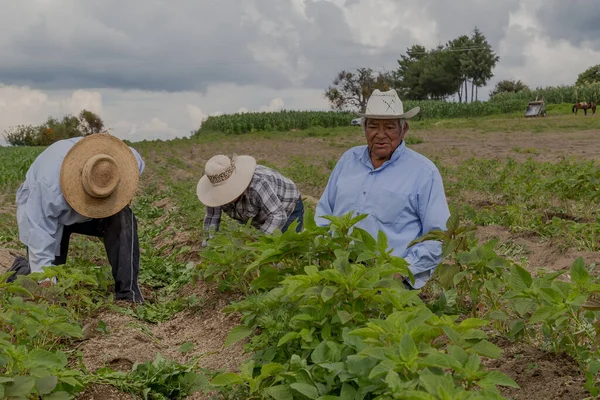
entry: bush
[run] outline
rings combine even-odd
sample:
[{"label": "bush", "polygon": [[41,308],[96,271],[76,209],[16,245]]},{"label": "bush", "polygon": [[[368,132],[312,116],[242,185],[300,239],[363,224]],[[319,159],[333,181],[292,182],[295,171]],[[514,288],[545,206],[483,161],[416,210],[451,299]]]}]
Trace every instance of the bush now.
[{"label": "bush", "polygon": [[82,110],[78,117],[71,115],[66,115],[60,120],[50,117],[41,126],[21,125],[10,127],[5,130],[3,135],[8,143],[13,146],[47,146],[59,140],[92,134],[101,132],[104,128],[104,124],[101,118],[92,112],[86,110]]}]

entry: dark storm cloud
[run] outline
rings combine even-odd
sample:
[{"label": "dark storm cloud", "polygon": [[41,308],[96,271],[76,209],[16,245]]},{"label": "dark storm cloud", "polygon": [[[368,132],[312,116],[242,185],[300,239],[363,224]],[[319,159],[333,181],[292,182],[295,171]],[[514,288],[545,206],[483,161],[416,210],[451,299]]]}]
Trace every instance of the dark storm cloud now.
[{"label": "dark storm cloud", "polygon": [[545,0],[543,6],[539,8],[537,16],[542,30],[552,39],[562,39],[566,40],[575,46],[580,47],[582,41],[590,41],[594,49],[600,49],[600,7],[598,0],[573,0],[569,1],[557,0]]},{"label": "dark storm cloud", "polygon": [[[0,48],[5,56],[0,59],[0,82],[16,84],[28,84],[47,89],[60,88],[110,87],[173,91],[182,90],[204,90],[210,83],[229,82],[241,84],[262,82],[276,88],[290,84],[287,76],[272,65],[256,62],[247,44],[257,37],[259,29],[258,25],[241,25],[245,2],[233,0],[205,1],[181,1],[169,3],[154,1],[124,2],[110,0],[83,4],[65,0],[65,6],[47,9],[25,29],[14,28],[9,37],[5,37]],[[20,9],[15,14],[29,11]],[[67,7],[73,8],[65,13]]]},{"label": "dark storm cloud", "polygon": [[[356,42],[354,30],[360,27],[349,26],[343,12],[362,0],[346,0],[342,8],[323,0],[306,0],[304,16],[297,12],[291,0],[179,0],[168,2],[157,0],[104,0],[100,2],[82,2],[75,0],[32,0],[27,2],[7,2],[0,17],[1,32],[0,39],[0,83],[28,85],[44,89],[111,88],[163,91],[204,91],[208,86],[220,83],[253,84],[279,89],[295,85],[311,88],[325,88],[339,70],[361,67],[394,68],[398,57],[409,45],[421,42],[403,26],[396,26],[388,46],[377,48]],[[518,0],[493,1],[467,0],[452,2],[444,0],[404,1],[406,10],[419,10],[430,15],[438,27],[437,35],[443,43],[461,34],[469,34],[475,25],[481,29],[495,48],[504,34],[509,12],[517,8]]]}]

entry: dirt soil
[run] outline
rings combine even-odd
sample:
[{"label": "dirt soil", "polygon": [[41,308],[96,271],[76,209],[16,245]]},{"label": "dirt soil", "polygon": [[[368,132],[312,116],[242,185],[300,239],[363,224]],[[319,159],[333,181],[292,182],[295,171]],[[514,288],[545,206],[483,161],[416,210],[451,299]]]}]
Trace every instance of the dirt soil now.
[{"label": "dirt soil", "polygon": [[[202,356],[197,366],[214,370],[237,370],[237,366],[248,356],[243,350],[243,341],[223,349],[223,345],[230,330],[239,324],[239,315],[227,315],[221,311],[232,299],[219,292],[216,288],[201,282],[182,289],[182,295],[189,296],[194,294],[200,299],[204,299],[204,306],[199,310],[181,312],[169,321],[156,324],[145,323],[128,316],[112,311],[105,311],[85,324],[90,326],[88,338],[79,347],[83,354],[83,362],[88,370],[93,371],[105,366],[113,368],[119,367],[123,370],[130,370],[134,362],[153,361],[157,353],[161,353],[163,357],[184,363],[196,356]],[[106,324],[110,332],[109,336],[95,330],[100,320]],[[194,350],[184,354],[179,351],[180,346],[187,342],[194,344]]]},{"label": "dirt soil", "polygon": [[476,234],[481,243],[495,238],[499,238],[501,244],[510,241],[518,245],[524,246],[527,252],[524,256],[528,258],[528,270],[533,272],[538,269],[543,268],[556,271],[570,269],[573,263],[578,257],[582,257],[587,266],[592,263],[600,263],[600,252],[589,252],[570,249],[562,251],[554,244],[550,241],[541,241],[539,237],[525,234],[514,234],[506,227],[494,225],[478,227]]},{"label": "dirt soil", "polygon": [[[91,372],[105,365],[120,370],[129,370],[134,362],[152,361],[159,351],[164,357],[184,362],[196,355],[204,355],[198,365],[206,368],[236,371],[239,364],[249,356],[243,352],[242,342],[224,349],[223,344],[230,329],[238,324],[239,315],[227,316],[221,311],[231,300],[209,285],[200,282],[185,288],[185,294],[195,294],[205,302],[201,309],[182,312],[169,321],[157,324],[149,324],[115,312],[106,310],[86,323],[88,336],[77,348],[83,353],[83,362]],[[194,181],[200,178],[206,161],[215,154],[252,154],[260,163],[263,159],[278,167],[286,167],[295,156],[307,163],[326,167],[332,160],[336,160],[350,147],[364,143],[364,138],[359,131],[351,131],[345,138],[291,136],[285,139],[258,138],[250,135],[226,136],[218,143],[197,144],[192,142],[177,146],[154,148],[143,154],[147,161],[147,168],[142,177],[142,186],[151,180],[154,166],[162,165],[173,169],[175,181]],[[415,130],[407,134],[421,137],[425,142],[410,147],[432,159],[438,159],[443,163],[454,164],[472,157],[525,160],[530,157],[539,161],[556,161],[564,157],[576,157],[586,159],[600,159],[600,131],[591,131],[568,133],[481,133],[462,130],[437,131]],[[500,360],[488,362],[490,367],[504,371],[521,385],[521,389],[507,389],[502,393],[510,399],[581,399],[585,397],[584,382],[574,362],[566,356],[552,355],[526,345],[504,342],[498,344],[505,350]],[[539,238],[513,234],[504,227],[487,226],[478,228],[477,235],[483,241],[497,236],[502,242],[510,240],[527,248],[530,268],[543,267],[561,270],[569,267],[577,256],[582,255],[587,264],[600,261],[600,254],[571,251],[563,253],[549,242],[542,242]],[[109,386],[91,385],[77,399],[128,399],[133,398]],[[11,265],[17,252],[4,249],[0,251],[0,272]],[[181,241],[189,241],[185,232],[177,232],[175,236],[168,235],[160,245],[176,245]],[[320,197],[320,191],[311,188],[304,192],[310,204]],[[184,342],[191,342],[195,347],[191,353],[182,354],[178,349]],[[186,169],[171,167],[167,157],[175,157],[184,163]],[[94,330],[100,320],[104,321],[110,331],[108,335]],[[159,206],[169,209],[172,205],[167,201]],[[203,398],[193,394],[194,399]]]},{"label": "dirt soil", "polygon": [[16,257],[24,255],[20,252],[12,249],[0,249],[0,274],[6,272],[12,265]]},{"label": "dirt soil", "polygon": [[520,389],[505,387],[501,389],[502,395],[509,399],[520,400],[580,400],[590,395],[584,388],[585,377],[581,374],[577,365],[569,355],[548,353],[523,343],[513,343],[502,339],[495,343],[503,349],[503,353],[500,359],[488,361],[485,365],[491,370],[498,370],[507,374],[519,385]]}]

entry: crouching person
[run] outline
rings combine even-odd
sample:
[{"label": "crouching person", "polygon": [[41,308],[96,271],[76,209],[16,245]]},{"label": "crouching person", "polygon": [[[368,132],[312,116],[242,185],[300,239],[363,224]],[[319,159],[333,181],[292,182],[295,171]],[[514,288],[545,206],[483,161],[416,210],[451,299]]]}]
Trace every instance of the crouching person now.
[{"label": "crouching person", "polygon": [[299,232],[303,229],[304,207],[300,193],[294,182],[273,169],[257,164],[254,158],[246,155],[229,157],[222,155],[216,155],[206,162],[205,173],[199,181],[197,187],[197,195],[199,199],[206,207],[206,213],[204,221],[204,228],[210,236],[211,230],[218,231],[223,212],[240,223],[245,223],[252,218],[252,225],[264,233],[270,234],[278,230],[285,232],[293,221],[299,221],[295,231]]},{"label": "crouching person", "polygon": [[[143,303],[143,298],[138,286],[139,262],[139,246],[136,219],[129,205],[136,191],[140,175],[144,168],[144,162],[139,154],[119,139],[109,134],[96,133],[83,138],[79,137],[57,141],[42,152],[32,164],[27,173],[25,182],[19,187],[16,196],[19,240],[27,246],[28,259],[18,258],[11,269],[15,272],[8,280],[16,280],[16,275],[43,271],[44,267],[60,265],[66,263],[71,233],[75,233],[102,238],[115,282],[115,299]],[[41,281],[39,285],[47,287],[57,282],[53,279]]]}]

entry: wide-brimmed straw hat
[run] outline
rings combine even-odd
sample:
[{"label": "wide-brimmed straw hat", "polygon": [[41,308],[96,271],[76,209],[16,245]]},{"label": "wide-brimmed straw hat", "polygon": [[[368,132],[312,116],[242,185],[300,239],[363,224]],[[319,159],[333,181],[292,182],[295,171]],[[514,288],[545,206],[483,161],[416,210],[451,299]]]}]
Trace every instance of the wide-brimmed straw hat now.
[{"label": "wide-brimmed straw hat", "polygon": [[63,195],[70,206],[77,212],[86,217],[95,219],[108,217],[117,213],[130,203],[136,191],[139,179],[139,168],[137,160],[130,148],[121,140],[109,134],[103,133],[96,133],[85,137],[77,142],[66,155],[62,163],[60,175],[60,184]]},{"label": "wide-brimmed straw hat", "polygon": [[224,155],[217,155],[208,160],[205,166],[205,174],[202,176],[197,185],[197,195],[199,199],[205,206],[212,207],[216,207],[224,205],[233,201],[238,197],[246,190],[252,179],[256,165],[256,161],[253,157],[245,155],[238,156],[234,154],[231,158]]},{"label": "wide-brimmed straw hat", "polygon": [[388,91],[382,92],[378,89],[375,89],[371,95],[367,103],[365,113],[358,113],[358,115],[364,118],[383,119],[409,119],[417,115],[420,111],[420,107],[415,107],[407,112],[404,113],[403,104],[398,95],[396,90],[392,89]]}]

